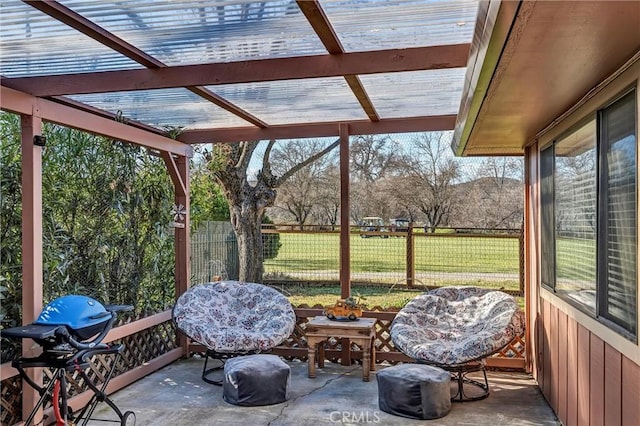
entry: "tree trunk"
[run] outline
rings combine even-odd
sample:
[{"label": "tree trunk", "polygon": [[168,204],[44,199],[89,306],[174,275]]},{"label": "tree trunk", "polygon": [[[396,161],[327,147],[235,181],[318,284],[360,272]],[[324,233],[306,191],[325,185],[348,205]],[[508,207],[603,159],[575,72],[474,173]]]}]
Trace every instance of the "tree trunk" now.
[{"label": "tree trunk", "polygon": [[278,177],[272,174],[269,159],[271,150],[276,141],[272,139],[264,152],[263,161],[263,168],[257,173],[257,181],[255,185],[249,185],[247,179],[247,171],[254,151],[259,141],[246,141],[228,145],[214,145],[218,147],[208,161],[215,160],[213,164],[213,175],[222,188],[229,205],[231,222],[237,237],[239,256],[239,281],[262,283],[263,273],[263,244],[261,230],[261,224],[266,208],[273,205],[276,197],[276,189],[286,180],[302,168],[325,155],[340,144],[338,139],[327,147],[295,165]]},{"label": "tree trunk", "polygon": [[263,270],[263,248],[261,230],[261,224],[263,213],[256,208],[242,209],[236,209],[232,209],[231,219],[237,238],[240,262],[239,269],[239,280],[246,282],[262,282]]},{"label": "tree trunk", "polygon": [[236,234],[239,254],[239,281],[261,283],[263,278],[263,243],[261,229],[261,225],[266,207],[272,205],[275,198],[275,191],[262,182],[258,182],[256,186],[249,185],[243,181],[242,190],[234,193],[227,192],[229,203],[231,223]]}]

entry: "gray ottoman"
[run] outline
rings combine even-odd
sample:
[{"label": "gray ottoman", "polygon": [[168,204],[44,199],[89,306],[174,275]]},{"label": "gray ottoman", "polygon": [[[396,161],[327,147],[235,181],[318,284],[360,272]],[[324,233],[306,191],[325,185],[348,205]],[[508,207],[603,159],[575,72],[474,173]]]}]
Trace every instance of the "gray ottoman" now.
[{"label": "gray ottoman", "polygon": [[448,414],[451,408],[450,383],[451,379],[450,373],[438,367],[420,364],[402,364],[382,369],[376,374],[378,386],[379,408],[383,411],[391,414],[410,418],[423,419],[434,419],[442,417]]},{"label": "gray ottoman", "polygon": [[245,406],[255,406],[276,404],[286,401],[288,397],[288,389],[290,381],[290,367],[277,356],[257,354],[232,358],[226,361],[224,368],[223,399],[230,404]]}]

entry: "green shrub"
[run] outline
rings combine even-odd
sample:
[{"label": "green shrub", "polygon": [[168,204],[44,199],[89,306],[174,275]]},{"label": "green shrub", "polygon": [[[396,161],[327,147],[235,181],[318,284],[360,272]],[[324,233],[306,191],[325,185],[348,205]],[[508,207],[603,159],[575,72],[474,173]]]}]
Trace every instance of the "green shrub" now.
[{"label": "green shrub", "polygon": [[[280,234],[276,233],[270,234],[262,234],[263,249],[264,259],[273,259],[277,257],[279,250],[282,245],[280,241]],[[262,221],[263,224],[271,225],[274,223],[269,217],[265,215]],[[267,226],[263,226],[263,229],[275,229],[275,226],[271,227]]]}]

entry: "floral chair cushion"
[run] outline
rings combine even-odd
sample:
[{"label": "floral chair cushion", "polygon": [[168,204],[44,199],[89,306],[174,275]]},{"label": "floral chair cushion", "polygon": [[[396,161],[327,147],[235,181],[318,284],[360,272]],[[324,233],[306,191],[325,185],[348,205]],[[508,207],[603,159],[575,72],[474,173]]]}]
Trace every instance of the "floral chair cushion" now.
[{"label": "floral chair cushion", "polygon": [[423,294],[410,301],[397,315],[392,323],[391,336],[397,349],[420,362],[444,366],[458,365],[484,358],[502,349],[523,332],[525,322],[523,313],[519,308],[514,298],[502,292],[474,287],[444,287]]},{"label": "floral chair cushion", "polygon": [[218,353],[239,353],[268,350],[280,344],[293,332],[296,321],[295,313],[288,299],[276,290],[261,284],[230,281],[223,281],[199,285],[191,288],[179,297],[173,309],[173,320],[178,329],[193,340]]}]

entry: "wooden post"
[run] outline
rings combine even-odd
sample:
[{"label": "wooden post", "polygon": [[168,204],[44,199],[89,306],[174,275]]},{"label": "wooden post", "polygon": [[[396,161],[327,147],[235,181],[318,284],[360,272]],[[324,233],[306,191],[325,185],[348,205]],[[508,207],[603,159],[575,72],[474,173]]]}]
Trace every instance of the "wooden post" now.
[{"label": "wooden post", "polygon": [[[164,160],[175,189],[175,205],[177,210],[184,212],[182,220],[175,221],[174,226],[175,237],[174,241],[175,255],[175,297],[176,299],[188,290],[190,283],[190,239],[189,235],[190,223],[190,208],[189,189],[190,185],[189,176],[189,161],[187,156],[176,156],[167,152],[162,152],[161,155]],[[179,334],[178,339],[178,344],[183,350],[183,354],[189,356],[189,341],[183,334]]]},{"label": "wooden post", "polygon": [[[42,247],[43,243],[42,230],[42,146],[34,145],[34,137],[40,137],[42,133],[42,121],[38,113],[37,107],[34,107],[32,115],[21,115],[22,181],[22,270],[23,277],[22,294],[22,320],[23,326],[32,323],[41,312],[43,305],[43,260]],[[28,417],[39,398],[38,392],[23,381],[22,388],[22,406],[23,420]],[[41,348],[30,340],[24,339],[22,349],[22,355],[26,357],[37,356],[40,352]],[[42,384],[43,374],[40,368],[31,368],[26,372],[35,383]],[[37,424],[42,420],[42,409],[33,420]]]},{"label": "wooden post", "polygon": [[414,223],[410,222],[407,232],[406,239],[406,279],[408,288],[413,288],[415,285],[415,254],[414,245],[415,243],[413,233],[413,224]]},{"label": "wooden post", "polygon": [[519,288],[522,295],[524,296],[525,292],[525,226],[524,219],[519,233],[518,241],[519,261]]},{"label": "wooden post", "polygon": [[[340,211],[340,272],[341,298],[346,298],[350,296],[350,203],[349,197],[350,193],[350,166],[349,143],[349,129],[347,124],[342,123],[339,125],[340,145],[340,194],[341,198]],[[351,359],[350,340],[347,338],[341,338],[341,365],[351,365]]]},{"label": "wooden post", "polygon": [[[187,156],[179,156],[176,160],[183,187],[184,192],[179,194],[176,191],[176,205],[183,205],[186,213],[184,220],[184,228],[176,228],[175,240],[176,283],[176,300],[181,295],[187,291],[190,285],[190,215],[190,200],[189,193],[190,189],[189,172],[189,164]],[[187,357],[189,354],[188,339],[182,333],[179,339],[179,343]]]},{"label": "wooden post", "polygon": [[535,206],[538,188],[537,186],[539,179],[538,173],[539,161],[536,143],[525,148],[524,159],[524,214],[522,238],[524,240],[519,249],[525,251],[521,255],[521,280],[524,275],[524,292],[526,325],[525,330],[525,370],[537,377],[537,367],[542,360],[535,357],[536,351],[540,349],[537,346],[536,337],[539,332],[536,328],[536,321],[537,313],[540,308],[539,303],[539,289],[537,273],[538,269],[537,264],[539,260],[538,245],[538,222],[537,211]]},{"label": "wooden post", "polygon": [[341,123],[339,126],[340,144],[340,194],[341,198],[340,209],[340,273],[341,297],[346,298],[350,296],[350,206],[349,195],[350,191],[349,148],[349,131],[348,124]]}]

